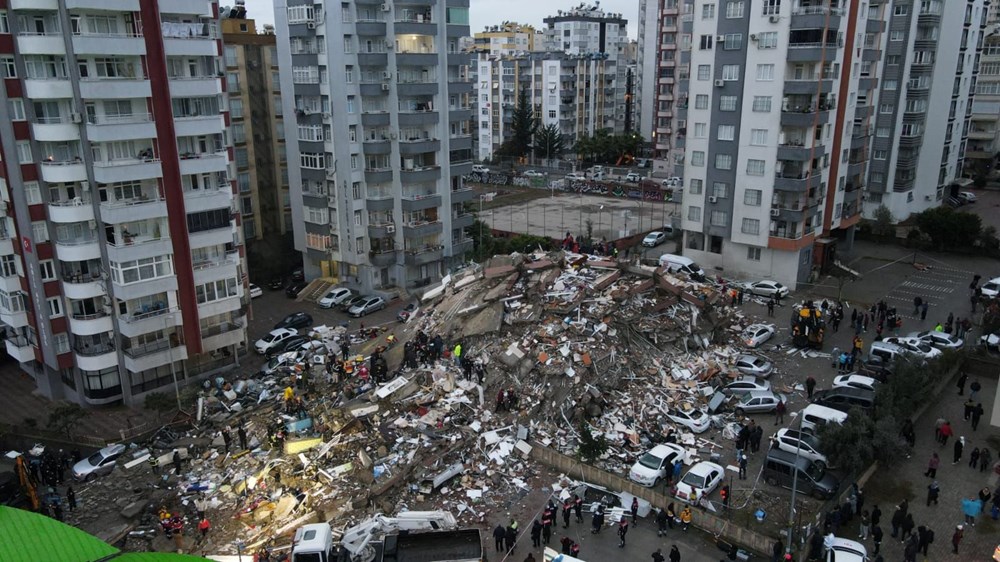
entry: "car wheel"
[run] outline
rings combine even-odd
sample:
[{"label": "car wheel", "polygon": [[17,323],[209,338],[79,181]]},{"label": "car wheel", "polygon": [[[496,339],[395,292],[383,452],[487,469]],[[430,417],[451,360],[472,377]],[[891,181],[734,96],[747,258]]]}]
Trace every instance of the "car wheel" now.
[{"label": "car wheel", "polygon": [[778,485],[778,482],[776,478],[772,476],[769,476],[765,478],[765,480],[769,485],[776,486]]},{"label": "car wheel", "polygon": [[661,482],[661,478],[657,477],[658,478],[655,478],[652,486],[653,488],[657,488],[660,484]]},{"label": "car wheel", "polygon": [[93,475],[93,472],[86,474],[83,479],[84,482],[88,482],[92,479]]},{"label": "car wheel", "polygon": [[822,470],[825,471],[827,467],[826,463],[822,461],[816,460],[818,461],[814,461],[815,465]]}]

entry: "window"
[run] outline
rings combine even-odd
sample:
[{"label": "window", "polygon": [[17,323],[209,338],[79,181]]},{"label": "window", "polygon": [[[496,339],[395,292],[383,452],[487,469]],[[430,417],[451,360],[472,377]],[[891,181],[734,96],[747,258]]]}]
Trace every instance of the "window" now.
[{"label": "window", "polygon": [[754,159],[748,159],[746,173],[751,176],[765,176],[765,168],[766,164],[764,160]]},{"label": "window", "polygon": [[896,42],[903,41],[905,36],[905,32],[901,30],[894,30],[890,32],[890,41]]},{"label": "window", "polygon": [[727,3],[726,8],[726,17],[732,19],[738,18],[742,18],[744,14],[744,0],[732,0]]},{"label": "window", "polygon": [[766,146],[768,141],[768,129],[751,129],[751,137],[750,144],[754,146]]},{"label": "window", "polygon": [[747,261],[761,261],[761,248],[757,247],[748,247],[747,256]]},{"label": "window", "polygon": [[886,79],[883,84],[884,90],[889,91],[893,91],[897,90],[898,86],[897,80],[892,80]]},{"label": "window", "polygon": [[9,34],[10,32],[9,26],[8,15],[6,10],[2,10],[0,13],[0,34]]},{"label": "window", "polygon": [[722,199],[727,198],[728,194],[728,185],[724,182],[713,182],[712,196],[716,198]]},{"label": "window", "polygon": [[715,11],[716,7],[714,3],[707,3],[702,6],[702,19],[711,19],[715,17]]},{"label": "window", "polygon": [[907,15],[908,11],[908,5],[895,5],[893,13],[896,16],[903,16]]},{"label": "window", "polygon": [[884,182],[884,174],[880,172],[872,172],[870,175],[870,180],[874,183],[880,184]]},{"label": "window", "polygon": [[889,55],[885,57],[886,63],[886,65],[899,65],[900,60],[900,56],[898,55]]},{"label": "window", "polygon": [[758,64],[757,67],[756,79],[759,81],[774,81],[774,64]]},{"label": "window", "polygon": [[703,190],[703,180],[699,179],[691,179],[689,191],[691,195],[700,195]]},{"label": "window", "polygon": [[708,109],[709,101],[709,96],[704,94],[697,94],[695,101],[695,109]]},{"label": "window", "polygon": [[742,220],[741,231],[742,233],[752,235],[758,235],[760,228],[760,220],[756,219],[749,218],[745,218]]},{"label": "window", "polygon": [[300,163],[301,167],[311,169],[326,169],[325,160],[325,154],[321,153],[302,153],[300,156]]},{"label": "window", "polygon": [[28,182],[24,182],[24,189],[27,202],[30,205],[38,204],[42,203],[41,192],[39,184],[37,181],[32,181]]},{"label": "window", "polygon": [[249,163],[248,150],[246,147],[237,147],[234,152],[235,158],[235,163],[238,167],[243,168],[249,167]]},{"label": "window", "polygon": [[692,151],[691,161],[691,165],[701,167],[705,165],[705,151]]},{"label": "window", "polygon": [[875,150],[873,154],[873,159],[878,160],[887,160],[887,150]]},{"label": "window", "polygon": [[225,48],[225,63],[227,67],[237,67],[238,65],[237,52],[236,47],[228,44]]},{"label": "window", "polygon": [[754,189],[746,189],[744,192],[744,204],[748,206],[760,206],[762,198],[762,190]]},{"label": "window", "polygon": [[49,240],[49,235],[46,221],[37,221],[31,223],[33,240],[34,240],[35,244],[46,242]]},{"label": "window", "polygon": [[201,304],[238,296],[238,286],[236,277],[235,278],[223,279],[196,286],[196,298],[198,303]]},{"label": "window", "polygon": [[758,35],[757,45],[758,49],[775,49],[778,45],[778,32],[765,32]]},{"label": "window", "polygon": [[220,209],[216,209],[191,213],[187,214],[188,229],[189,233],[195,233],[214,229],[227,228],[230,226],[231,216],[230,207]]},{"label": "window", "polygon": [[230,107],[230,114],[231,118],[238,119],[243,117],[243,103],[241,99],[237,98],[231,98],[229,103]]},{"label": "window", "polygon": [[63,316],[63,307],[61,297],[54,297],[46,300],[49,314],[50,318],[60,317]]},{"label": "window", "polygon": [[8,100],[8,108],[10,115],[10,119],[13,121],[22,121],[26,120],[23,99],[21,98],[12,98]]},{"label": "window", "polygon": [[13,78],[17,76],[14,56],[2,56],[0,59],[0,75],[4,78]]},{"label": "window", "polygon": [[310,4],[308,5],[304,5],[292,6],[287,8],[289,24],[300,24],[314,21],[314,6]]},{"label": "window", "polygon": [[717,131],[717,140],[724,141],[730,141],[734,140],[735,134],[735,125],[719,125]]},{"label": "window", "polygon": [[697,79],[700,81],[706,81],[711,79],[711,65],[698,65],[697,72]]},{"label": "window", "polygon": [[706,138],[707,134],[707,123],[695,123],[693,131],[693,138]]},{"label": "window", "polygon": [[710,215],[710,224],[714,226],[726,226],[728,223],[728,213],[723,211],[715,211],[713,210]]},{"label": "window", "polygon": [[890,127],[878,127],[876,130],[876,136],[880,138],[888,138],[890,135]]},{"label": "window", "polygon": [[771,112],[771,102],[772,98],[769,96],[754,96],[753,101],[752,110],[755,112]]},{"label": "window", "polygon": [[56,354],[61,354],[68,353],[70,349],[69,337],[67,333],[62,332],[57,334],[54,334],[53,339]]},{"label": "window", "polygon": [[726,34],[723,47],[724,50],[738,50],[742,49],[743,38],[743,34]]},{"label": "window", "polygon": [[738,81],[740,77],[740,65],[723,65],[722,72],[722,79],[726,81]]},{"label": "window", "polygon": [[56,279],[55,267],[53,260],[44,260],[39,262],[39,266],[41,274],[43,281],[51,281]]},{"label": "window", "polygon": [[702,211],[701,207],[691,206],[688,211],[688,215],[687,219],[690,221],[701,222],[701,211]]},{"label": "window", "polygon": [[720,97],[720,101],[719,106],[720,111],[736,111],[737,107],[737,96],[725,95]]},{"label": "window", "polygon": [[717,154],[715,160],[715,168],[721,170],[728,170],[732,169],[732,156],[728,154]]},{"label": "window", "polygon": [[18,163],[23,164],[27,164],[33,162],[33,157],[30,144],[30,141],[23,140],[21,141],[17,141],[16,145],[18,156]]},{"label": "window", "polygon": [[702,50],[708,50],[712,49],[714,37],[711,35],[701,35],[699,41],[699,48]]},{"label": "window", "polygon": [[894,110],[894,104],[881,104],[880,107],[880,113],[892,113]]},{"label": "window", "polygon": [[304,221],[316,224],[327,224],[329,221],[329,213],[327,208],[308,207],[304,207],[305,212]]},{"label": "window", "polygon": [[762,15],[766,16],[773,15],[779,15],[780,9],[781,0],[763,0]]},{"label": "window", "polygon": [[0,276],[5,277],[10,277],[18,275],[17,259],[12,255],[4,255],[0,257]]}]

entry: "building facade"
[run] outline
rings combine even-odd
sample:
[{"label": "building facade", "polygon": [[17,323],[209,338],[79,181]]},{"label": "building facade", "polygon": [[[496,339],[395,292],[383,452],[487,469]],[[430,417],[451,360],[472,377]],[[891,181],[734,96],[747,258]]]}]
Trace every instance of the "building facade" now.
[{"label": "building facade", "polygon": [[966,147],[964,175],[971,178],[996,174],[997,156],[1000,152],[1000,3],[992,2],[988,9],[987,28],[984,32],[984,36],[972,112],[970,119],[968,143]]},{"label": "building facade", "polygon": [[254,20],[246,18],[245,10],[236,7],[233,14],[221,20],[227,88],[231,121],[230,133],[234,147],[239,210],[242,218],[244,240],[251,251],[250,266],[256,270],[252,250],[256,241],[280,237],[291,230],[291,214],[281,97],[276,40],[272,27],[266,25],[263,33],[258,33]]},{"label": "building facade", "polygon": [[683,59],[678,148],[686,150],[683,171],[685,190],[682,207],[683,253],[701,263],[707,271],[718,270],[728,275],[775,279],[792,287],[809,280],[813,267],[828,258],[829,238],[839,235],[849,241],[860,215],[859,205],[864,183],[867,140],[854,124],[866,120],[868,104],[861,79],[861,46],[855,42],[870,21],[859,0],[815,2],[770,0],[763,2],[719,2],[699,0],[685,4],[681,42],[691,44]]},{"label": "building facade", "polygon": [[509,21],[497,26],[489,26],[482,32],[475,33],[473,40],[473,48],[479,53],[485,52],[493,56],[502,56],[523,54],[542,48],[544,36],[543,32],[529,25],[523,25]]},{"label": "building facade", "polygon": [[10,2],[0,18],[0,46],[4,83],[0,103],[0,137],[3,210],[0,261],[3,265],[0,310],[7,350],[35,380],[42,395],[89,405],[114,403],[137,404],[150,391],[174,392],[175,387],[236,364],[245,345],[247,304],[240,218],[233,210],[232,151],[226,131],[230,119],[225,103],[217,3],[203,0],[122,0],[97,2],[54,0],[40,3]]},{"label": "building facade", "polygon": [[676,104],[679,94],[680,76],[678,72],[680,65],[679,34],[682,14],[680,0],[639,0],[637,71],[635,92],[636,96],[637,131],[652,147],[653,170],[673,176],[683,164],[683,151],[673,151],[676,141]]},{"label": "building facade", "polygon": [[398,288],[416,289],[443,277],[451,262],[460,262],[473,244],[467,233],[474,217],[463,208],[475,196],[461,178],[472,172],[472,137],[468,125],[472,116],[473,85],[468,76],[470,54],[461,51],[461,38],[469,36],[468,0],[415,0],[391,3],[359,1],[324,9],[324,5],[298,0],[274,3],[284,109],[286,135],[288,152],[295,248],[303,253],[306,277],[328,277],[362,290],[391,292]]}]

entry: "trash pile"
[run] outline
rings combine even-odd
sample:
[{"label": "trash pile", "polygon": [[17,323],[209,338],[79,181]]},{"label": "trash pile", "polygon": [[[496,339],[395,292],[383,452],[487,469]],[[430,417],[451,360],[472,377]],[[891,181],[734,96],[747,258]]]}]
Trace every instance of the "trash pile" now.
[{"label": "trash pile", "polygon": [[188,429],[161,432],[148,445],[131,444],[113,473],[84,486],[85,507],[68,520],[112,542],[126,538],[127,550],[163,550],[159,510],[188,518],[192,530],[205,512],[212,521],[211,533],[185,550],[218,553],[253,552],[265,546],[286,545],[297,526],[327,520],[346,527],[375,512],[396,513],[404,509],[450,511],[466,526],[489,526],[489,518],[531,492],[550,487],[554,474],[528,457],[533,447],[550,447],[572,456],[578,450],[581,423],[606,438],[610,447],[598,465],[620,474],[652,443],[674,441],[710,455],[736,436],[733,416],[720,416],[715,431],[696,435],[671,412],[717,411],[723,398],[713,390],[739,375],[733,366],[741,330],[749,323],[736,308],[723,307],[715,286],[687,281],[656,268],[621,264],[593,256],[557,252],[494,257],[485,265],[449,277],[423,295],[397,327],[349,332],[345,326],[313,328],[309,346],[268,360],[260,370],[208,382],[198,396]]}]

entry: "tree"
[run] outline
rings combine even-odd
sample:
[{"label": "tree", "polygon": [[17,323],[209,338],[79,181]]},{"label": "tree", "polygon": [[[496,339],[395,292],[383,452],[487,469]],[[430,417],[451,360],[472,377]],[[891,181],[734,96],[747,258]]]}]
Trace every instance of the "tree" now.
[{"label": "tree", "polygon": [[915,222],[918,229],[930,239],[934,246],[941,250],[954,249],[971,245],[979,237],[982,227],[982,222],[980,216],[969,213],[958,212],[950,207],[944,206],[926,210],[916,215]]},{"label": "tree", "polygon": [[538,123],[534,115],[528,95],[527,88],[522,88],[518,96],[518,101],[512,113],[511,131],[511,138],[502,144],[499,151],[503,156],[518,158],[524,157],[531,150],[532,142],[538,128]]},{"label": "tree", "polygon": [[872,232],[876,237],[888,237],[894,235],[894,224],[895,220],[890,210],[883,204],[875,210],[873,219]]},{"label": "tree", "polygon": [[541,158],[551,159],[560,157],[565,150],[564,138],[556,124],[550,124],[538,129],[534,140],[535,156]]},{"label": "tree", "polygon": [[599,434],[595,437],[585,423],[581,423],[579,428],[580,438],[580,442],[578,452],[579,457],[585,462],[593,462],[600,458],[608,449],[608,444],[606,439],[603,434]]},{"label": "tree", "polygon": [[79,404],[72,403],[70,404],[61,404],[48,414],[47,427],[71,438],[72,429],[88,414]]},{"label": "tree", "polygon": [[146,395],[144,402],[144,407],[148,410],[156,412],[158,419],[164,414],[173,411],[176,407],[176,400],[167,394],[162,392],[154,392]]}]

